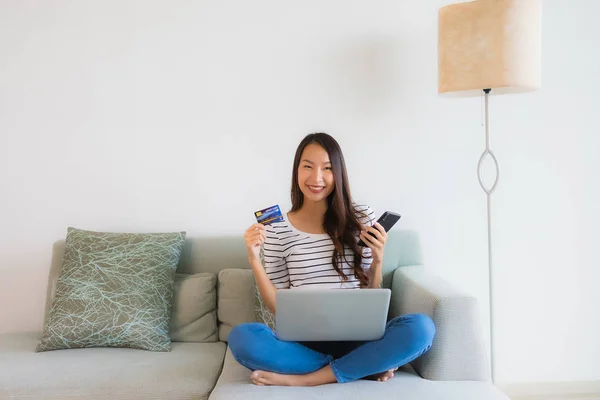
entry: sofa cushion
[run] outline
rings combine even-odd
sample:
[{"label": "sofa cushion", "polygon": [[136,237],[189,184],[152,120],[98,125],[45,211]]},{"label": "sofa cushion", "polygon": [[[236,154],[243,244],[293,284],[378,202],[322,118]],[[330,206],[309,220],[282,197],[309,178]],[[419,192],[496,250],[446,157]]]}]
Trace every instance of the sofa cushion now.
[{"label": "sofa cushion", "polygon": [[150,352],[136,349],[116,348],[89,348],[62,350],[38,353],[34,352],[39,336],[38,334],[0,334],[0,398],[57,400],[70,399],[145,399],[207,399],[219,375],[225,351],[225,344],[221,342],[207,343],[173,343],[171,352]]},{"label": "sofa cushion", "polygon": [[246,269],[224,269],[218,273],[218,304],[219,338],[222,341],[227,341],[228,334],[233,327],[242,323],[255,321],[254,304],[254,293],[253,288],[254,282],[254,278],[252,270]]},{"label": "sofa cushion", "polygon": [[175,285],[172,303],[170,326],[170,336],[172,341],[187,342],[213,342],[218,340],[217,317],[216,274],[212,273],[182,274],[177,273],[175,279]]},{"label": "sofa cushion", "polygon": [[227,400],[231,399],[246,400],[279,399],[294,400],[311,399],[338,400],[387,399],[450,400],[510,400],[489,382],[463,381],[432,381],[423,379],[407,366],[397,371],[394,377],[384,383],[380,382],[363,380],[348,383],[323,385],[315,387],[292,387],[258,386],[251,383],[250,376],[251,371],[236,362],[228,347],[222,372],[213,391],[210,396],[209,400]]},{"label": "sofa cushion", "polygon": [[185,240],[185,232],[146,234],[96,232],[68,228],[65,253],[52,304],[42,339],[35,351],[43,351],[68,348],[97,347],[128,347],[159,351],[170,350],[169,324],[175,272]]}]

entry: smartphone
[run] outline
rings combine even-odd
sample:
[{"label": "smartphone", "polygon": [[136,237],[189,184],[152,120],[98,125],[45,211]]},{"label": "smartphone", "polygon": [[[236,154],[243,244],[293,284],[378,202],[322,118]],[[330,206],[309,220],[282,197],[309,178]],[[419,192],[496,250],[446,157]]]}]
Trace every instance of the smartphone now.
[{"label": "smartphone", "polygon": [[[385,231],[388,232],[396,223],[401,217],[399,214],[390,211],[386,211],[378,218],[377,222],[382,225]],[[359,246],[366,246],[366,244],[360,239],[358,243]],[[374,237],[376,236],[370,232],[367,233]]]}]

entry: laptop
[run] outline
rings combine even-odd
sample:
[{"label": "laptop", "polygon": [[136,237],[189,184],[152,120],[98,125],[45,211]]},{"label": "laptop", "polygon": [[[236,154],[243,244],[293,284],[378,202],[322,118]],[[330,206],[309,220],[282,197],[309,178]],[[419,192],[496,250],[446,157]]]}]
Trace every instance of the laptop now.
[{"label": "laptop", "polygon": [[276,291],[275,333],[277,338],[284,341],[370,341],[380,339],[384,334],[387,321],[391,289],[284,289]]}]

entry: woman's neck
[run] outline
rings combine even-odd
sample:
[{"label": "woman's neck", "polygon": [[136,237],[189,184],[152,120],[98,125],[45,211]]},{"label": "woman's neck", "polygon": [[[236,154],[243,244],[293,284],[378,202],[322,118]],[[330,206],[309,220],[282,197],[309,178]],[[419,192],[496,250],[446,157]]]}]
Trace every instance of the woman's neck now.
[{"label": "woman's neck", "polygon": [[296,213],[304,217],[308,217],[311,219],[317,219],[322,221],[325,214],[327,210],[327,203],[324,199],[324,201],[315,202],[305,201],[300,209]]},{"label": "woman's neck", "polygon": [[325,201],[320,203],[310,202],[305,202],[300,209],[288,215],[290,222],[295,228],[303,232],[314,234],[320,234],[325,233],[323,226],[325,212],[327,211],[327,204]]}]

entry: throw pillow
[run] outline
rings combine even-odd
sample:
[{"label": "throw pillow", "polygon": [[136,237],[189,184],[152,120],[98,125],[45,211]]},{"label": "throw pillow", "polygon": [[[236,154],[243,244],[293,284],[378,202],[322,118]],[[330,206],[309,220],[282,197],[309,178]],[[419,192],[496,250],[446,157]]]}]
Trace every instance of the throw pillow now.
[{"label": "throw pillow", "polygon": [[228,336],[232,328],[240,324],[250,322],[255,322],[253,288],[254,275],[251,269],[228,268],[221,270],[218,274],[218,303],[217,312],[219,323],[219,340],[224,341],[228,341]]},{"label": "throw pillow", "polygon": [[170,331],[171,342],[214,342],[218,340],[217,317],[216,273],[181,274],[177,273],[175,279],[175,283],[171,314]]},{"label": "throw pillow", "polygon": [[185,240],[185,232],[144,234],[96,232],[68,228],[63,263],[57,282],[54,298],[41,340],[36,348],[36,352],[61,349],[91,347],[125,347],[158,351],[171,351],[169,327],[175,272]]},{"label": "throw pillow", "polygon": [[[275,330],[275,317],[271,311],[267,307],[263,300],[259,290],[255,279],[253,279],[254,308],[255,316],[256,321],[263,323],[270,327],[273,330]],[[263,268],[265,264],[264,259],[264,249],[265,248],[261,247],[260,254],[260,258]]]}]

